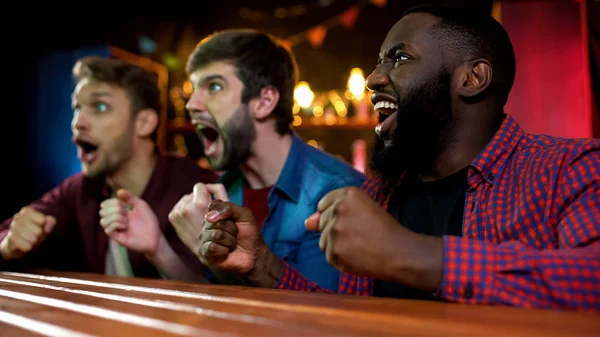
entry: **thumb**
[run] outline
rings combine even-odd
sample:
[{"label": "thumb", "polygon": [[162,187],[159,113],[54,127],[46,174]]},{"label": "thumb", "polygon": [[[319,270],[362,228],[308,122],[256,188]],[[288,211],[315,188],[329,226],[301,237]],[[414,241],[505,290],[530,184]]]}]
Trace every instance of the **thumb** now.
[{"label": "thumb", "polygon": [[48,215],[45,217],[44,228],[44,232],[47,234],[51,232],[55,226],[57,221],[55,217],[50,215]]},{"label": "thumb", "polygon": [[229,219],[235,222],[246,222],[257,223],[251,211],[244,207],[234,204],[230,202],[226,202],[219,200],[214,200],[209,206],[209,213],[207,213],[205,217],[209,222],[214,223],[227,219]]},{"label": "thumb", "polygon": [[117,191],[117,198],[121,201],[130,206],[135,207],[139,204],[141,199],[140,199],[126,189],[121,189]]},{"label": "thumb", "polygon": [[319,229],[320,212],[315,212],[305,220],[305,224],[306,228],[310,231],[318,231]]}]

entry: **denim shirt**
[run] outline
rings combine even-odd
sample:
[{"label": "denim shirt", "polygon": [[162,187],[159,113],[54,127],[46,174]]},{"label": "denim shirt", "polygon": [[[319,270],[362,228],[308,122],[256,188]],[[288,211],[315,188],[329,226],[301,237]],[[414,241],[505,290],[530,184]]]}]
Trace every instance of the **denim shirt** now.
[{"label": "denim shirt", "polygon": [[[266,243],[275,254],[297,269],[304,275],[321,286],[335,291],[338,286],[340,272],[327,263],[325,255],[319,248],[320,233],[307,231],[304,224],[305,220],[317,210],[317,204],[328,192],[347,186],[355,186],[360,187],[364,180],[365,176],[343,161],[338,159],[331,155],[304,143],[294,132],[291,148],[280,176],[268,195],[268,203],[269,211],[262,228],[262,234]],[[236,169],[225,173],[219,180],[225,186],[230,201],[239,205],[243,205],[243,188],[245,179],[240,170]]]}]

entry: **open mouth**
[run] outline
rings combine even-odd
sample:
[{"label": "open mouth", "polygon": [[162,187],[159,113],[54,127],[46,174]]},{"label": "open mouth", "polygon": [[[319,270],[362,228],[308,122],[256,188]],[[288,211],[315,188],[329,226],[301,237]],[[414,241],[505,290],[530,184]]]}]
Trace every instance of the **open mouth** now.
[{"label": "open mouth", "polygon": [[198,122],[194,124],[196,131],[198,135],[202,140],[204,147],[204,152],[206,156],[211,156],[216,154],[218,149],[218,145],[219,133],[216,128],[209,124],[203,122],[198,124]]},{"label": "open mouth", "polygon": [[398,109],[398,104],[390,100],[380,100],[374,104],[374,110],[379,113],[379,123],[375,129],[376,134],[381,137],[387,135],[392,128],[394,123],[394,118],[388,118],[396,113]]},{"label": "open mouth", "polygon": [[97,145],[85,140],[80,139],[76,139],[75,142],[78,148],[79,156],[81,160],[89,164],[90,163],[94,161],[97,157],[98,151],[98,147]]}]

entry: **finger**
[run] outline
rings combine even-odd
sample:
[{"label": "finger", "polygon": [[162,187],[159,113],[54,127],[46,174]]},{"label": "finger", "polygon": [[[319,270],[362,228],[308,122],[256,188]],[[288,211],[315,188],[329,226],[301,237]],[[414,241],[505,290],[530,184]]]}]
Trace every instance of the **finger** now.
[{"label": "finger", "polygon": [[335,202],[340,199],[344,196],[346,192],[346,188],[341,188],[343,189],[338,189],[330,192],[327,194],[319,201],[317,210],[322,213],[322,212],[328,208]]},{"label": "finger", "polygon": [[328,208],[322,213],[320,214],[318,224],[318,230],[322,232],[329,226],[333,226],[335,225],[336,217],[335,215],[337,203],[336,204],[332,204],[332,206]]},{"label": "finger", "polygon": [[224,258],[228,255],[230,251],[229,248],[225,247],[213,242],[203,242],[200,248],[200,252],[202,256],[206,259],[206,261],[210,263]]},{"label": "finger", "polygon": [[112,224],[112,223],[117,222],[125,224],[127,223],[127,217],[119,213],[114,213],[109,215],[108,215],[100,219],[100,225],[104,228],[106,228]]},{"label": "finger", "polygon": [[57,222],[56,218],[55,217],[51,215],[48,215],[45,217],[45,221],[43,229],[46,234],[49,234],[54,228]]},{"label": "finger", "polygon": [[233,251],[236,247],[237,241],[236,237],[227,232],[223,230],[217,229],[210,229],[206,230],[203,230],[202,235],[202,242],[212,242],[217,244],[221,246],[228,247],[229,251]]},{"label": "finger", "polygon": [[132,193],[129,191],[125,189],[121,189],[117,191],[117,198],[126,205],[128,205],[134,208],[138,206],[145,201],[142,200],[142,199],[136,196]]},{"label": "finger", "polygon": [[224,201],[229,201],[227,193],[225,188],[223,184],[206,184],[205,187],[208,192],[209,193],[216,199]]},{"label": "finger", "polygon": [[127,229],[127,225],[125,223],[117,221],[109,223],[104,229],[106,234],[112,236],[113,233],[121,232]]},{"label": "finger", "polygon": [[126,213],[125,205],[123,202],[119,201],[118,202],[104,207],[100,209],[99,214],[101,217],[105,217],[110,215],[113,214],[121,214],[125,215]]},{"label": "finger", "polygon": [[184,206],[188,201],[191,197],[191,195],[190,194],[186,194],[179,200],[177,204],[173,207],[169,216],[169,218],[172,224],[175,224],[180,221],[184,214],[183,212]]},{"label": "finger", "polygon": [[211,200],[210,194],[206,187],[206,185],[201,183],[198,183],[194,185],[193,191],[193,195],[192,199],[193,203],[205,206],[209,204]]},{"label": "finger", "polygon": [[203,225],[203,229],[208,230],[222,230],[228,233],[234,237],[237,237],[238,232],[238,228],[234,221],[228,220],[222,220],[214,223],[213,223],[206,221]]},{"label": "finger", "polygon": [[207,221],[214,223],[226,219],[230,219],[234,222],[244,222],[257,223],[251,211],[247,208],[234,204],[230,202],[226,202],[218,200],[214,200],[209,206],[209,212],[206,216]]},{"label": "finger", "polygon": [[319,226],[320,214],[317,212],[315,212],[305,220],[305,227],[310,231],[315,231],[319,230]]},{"label": "finger", "polygon": [[177,213],[180,208],[181,203],[183,203],[187,195],[184,195],[184,196],[180,198],[178,202],[174,205],[170,212],[168,216],[170,222],[173,223],[174,220],[177,215]]},{"label": "finger", "polygon": [[42,213],[31,207],[24,207],[19,213],[20,217],[22,217],[24,221],[25,220],[30,221],[36,224],[41,226],[44,222],[45,215]]},{"label": "finger", "polygon": [[28,252],[29,251],[33,248],[33,244],[22,238],[18,236],[17,236],[12,235],[10,240],[14,246],[15,247],[19,250],[24,252]]},{"label": "finger", "polygon": [[[40,235],[36,235],[33,231],[28,229],[29,228],[23,228],[22,230],[16,231],[13,234],[17,237],[31,244],[33,244],[38,241],[37,240],[39,236]],[[41,231],[38,232],[41,233]]]},{"label": "finger", "polygon": [[100,205],[101,209],[111,207],[113,207],[121,202],[118,198],[111,198],[103,201]]}]

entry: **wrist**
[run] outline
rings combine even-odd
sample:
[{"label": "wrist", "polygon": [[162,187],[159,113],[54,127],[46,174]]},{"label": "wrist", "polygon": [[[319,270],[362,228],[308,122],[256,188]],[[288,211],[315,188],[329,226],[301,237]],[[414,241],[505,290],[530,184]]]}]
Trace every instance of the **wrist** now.
[{"label": "wrist", "polygon": [[443,266],[443,247],[444,243],[442,238],[415,233],[411,231],[409,235],[404,234],[404,240],[396,242],[402,242],[405,247],[404,254],[395,257],[390,260],[395,264],[389,269],[392,273],[388,278],[394,281],[414,288],[432,292],[438,291],[442,282]]},{"label": "wrist", "polygon": [[162,233],[161,234],[155,247],[153,250],[149,251],[144,254],[147,259],[152,263],[155,264],[160,261],[164,259],[162,258],[169,252],[167,251],[171,249],[166,239]]},{"label": "wrist", "polygon": [[274,288],[278,283],[283,272],[283,261],[277,256],[265,245],[264,246],[259,254],[253,269],[245,277],[247,281],[256,286],[264,288]]}]

